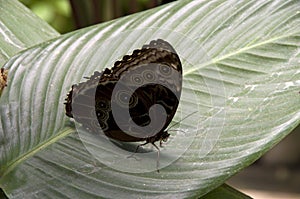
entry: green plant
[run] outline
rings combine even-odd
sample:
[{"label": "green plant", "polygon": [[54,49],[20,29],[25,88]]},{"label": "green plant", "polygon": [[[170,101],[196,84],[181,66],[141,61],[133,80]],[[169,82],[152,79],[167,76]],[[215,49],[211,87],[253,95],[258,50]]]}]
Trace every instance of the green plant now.
[{"label": "green plant", "polygon": [[[253,1],[249,0],[239,1],[230,0],[202,1],[178,1],[157,8],[62,35],[59,34],[15,0],[8,1],[0,0],[0,16],[2,35],[0,39],[0,63],[9,70],[8,83],[0,99],[0,186],[10,198],[31,198],[35,197],[70,198],[118,197],[127,198],[138,197],[142,198],[174,197],[181,198],[202,196],[210,192],[206,197],[214,197],[220,195],[224,197],[247,198],[224,185],[217,188],[233,175],[253,162],[287,135],[299,124],[299,80],[300,6],[297,0]],[[186,98],[180,102],[187,107],[197,105],[201,111],[199,118],[200,128],[196,135],[190,138],[194,141],[187,151],[176,162],[156,173],[131,174],[117,171],[96,162],[83,145],[75,130],[73,123],[65,116],[63,102],[71,85],[82,81],[83,77],[110,66],[114,61],[147,41],[158,37],[166,39],[174,45],[180,56],[184,55],[183,63],[184,77],[192,86],[184,85],[183,90],[187,92],[187,97],[196,95],[197,101]],[[188,131],[193,129],[188,119],[182,122]],[[202,149],[209,149],[209,153],[201,156]],[[110,47],[103,46],[106,42],[110,42]],[[178,145],[185,143],[183,139]],[[195,111],[187,108],[188,112]]]}]

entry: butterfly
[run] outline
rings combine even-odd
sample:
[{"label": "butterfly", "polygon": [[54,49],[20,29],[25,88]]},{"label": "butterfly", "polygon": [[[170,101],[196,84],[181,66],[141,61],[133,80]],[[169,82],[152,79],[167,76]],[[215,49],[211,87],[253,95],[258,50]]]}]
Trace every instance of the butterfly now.
[{"label": "butterfly", "polygon": [[[157,149],[159,158],[159,149],[155,143],[158,142],[162,147],[162,142],[166,142],[170,135],[167,129],[175,114],[179,103],[182,87],[182,67],[180,59],[174,48],[168,42],[161,39],[156,39],[145,45],[140,49],[134,50],[131,55],[125,55],[120,61],[116,61],[111,69],[106,68],[101,72],[97,71],[85,82],[74,84],[67,96],[65,104],[66,115],[79,123],[89,131],[96,134],[102,132],[108,137],[112,139],[124,142],[137,142],[144,141],[146,142],[137,146],[135,153],[139,147],[150,143]],[[160,122],[161,118],[165,120],[158,130],[152,131],[153,123],[156,124]],[[165,111],[155,110],[151,112],[151,108],[155,105],[160,105]],[[119,114],[127,110],[127,114]],[[146,130],[143,127],[151,127]],[[122,126],[125,126],[126,131]]]}]

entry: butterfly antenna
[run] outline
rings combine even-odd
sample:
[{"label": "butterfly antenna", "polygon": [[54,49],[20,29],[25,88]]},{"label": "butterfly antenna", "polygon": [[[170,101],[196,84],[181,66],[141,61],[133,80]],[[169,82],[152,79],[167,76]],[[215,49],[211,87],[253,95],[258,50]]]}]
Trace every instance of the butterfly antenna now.
[{"label": "butterfly antenna", "polygon": [[199,111],[195,111],[191,113],[186,116],[182,119],[171,126],[167,129],[167,131],[171,128],[177,125],[184,120],[197,112]]},{"label": "butterfly antenna", "polygon": [[186,133],[186,132],[180,129],[172,129],[174,130],[171,129],[169,130],[168,131],[168,132],[173,131],[179,131],[185,133]]}]

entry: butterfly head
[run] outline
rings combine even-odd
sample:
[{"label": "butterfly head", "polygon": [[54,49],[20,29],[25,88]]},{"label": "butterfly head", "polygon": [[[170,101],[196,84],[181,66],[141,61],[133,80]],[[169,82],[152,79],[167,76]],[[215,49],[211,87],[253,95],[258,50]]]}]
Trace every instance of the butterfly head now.
[{"label": "butterfly head", "polygon": [[170,135],[167,131],[163,131],[162,135],[160,137],[160,141],[167,142],[168,139]]}]

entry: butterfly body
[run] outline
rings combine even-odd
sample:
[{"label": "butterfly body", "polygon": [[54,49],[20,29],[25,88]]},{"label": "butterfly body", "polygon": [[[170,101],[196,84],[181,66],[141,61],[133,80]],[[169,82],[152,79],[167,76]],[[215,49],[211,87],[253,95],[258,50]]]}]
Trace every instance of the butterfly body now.
[{"label": "butterfly body", "polygon": [[[67,116],[73,118],[89,131],[96,134],[102,131],[109,138],[124,142],[134,142],[145,141],[145,144],[151,143],[157,148],[154,143],[158,141],[165,141],[170,135],[166,129],[172,120],[178,107],[182,83],[182,69],[180,60],[173,47],[166,41],[159,39],[150,42],[148,45],[144,45],[141,49],[133,51],[132,55],[125,55],[121,61],[117,61],[111,69],[106,68],[101,72],[96,71],[86,82],[73,85],[66,99],[65,108]],[[154,128],[153,124],[158,124],[162,119],[166,120],[158,130]],[[154,105],[158,105],[164,109],[161,113],[158,109],[151,109]],[[120,114],[127,109],[130,115]],[[146,130],[142,127],[151,127]]]}]

